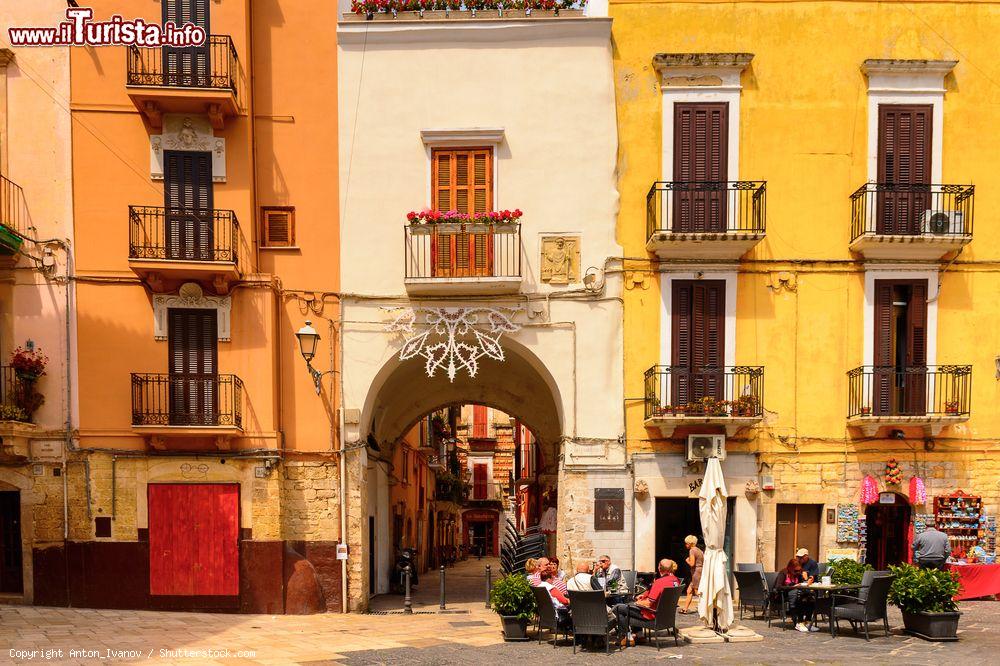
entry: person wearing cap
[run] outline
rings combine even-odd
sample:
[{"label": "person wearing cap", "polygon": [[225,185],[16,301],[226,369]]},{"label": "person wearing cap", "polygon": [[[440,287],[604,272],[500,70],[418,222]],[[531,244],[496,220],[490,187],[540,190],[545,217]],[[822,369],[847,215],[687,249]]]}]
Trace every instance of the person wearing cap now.
[{"label": "person wearing cap", "polygon": [[802,568],[803,581],[807,583],[812,583],[819,579],[819,572],[818,563],[810,558],[809,551],[805,548],[799,548],[795,554],[799,561]]}]

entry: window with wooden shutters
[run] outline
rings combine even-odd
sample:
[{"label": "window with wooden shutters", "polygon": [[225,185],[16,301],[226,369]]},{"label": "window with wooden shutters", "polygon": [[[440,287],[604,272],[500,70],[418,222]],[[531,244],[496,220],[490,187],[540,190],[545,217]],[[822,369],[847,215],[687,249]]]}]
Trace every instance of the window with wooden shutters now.
[{"label": "window with wooden shutters", "polygon": [[672,280],[672,361],[671,400],[673,405],[686,405],[708,396],[720,401],[723,397],[725,377],[724,370],[725,281],[713,280]]},{"label": "window with wooden shutters", "polygon": [[931,144],[932,136],[932,105],[879,105],[878,168],[878,182],[882,185],[877,202],[876,232],[884,234],[917,234],[921,232],[922,218],[930,203]]},{"label": "window with wooden shutters", "polygon": [[295,245],[295,207],[263,207],[261,217],[262,223],[261,236],[263,247],[290,247]]},{"label": "window with wooden shutters", "polygon": [[218,425],[219,418],[218,399],[217,350],[217,311],[210,309],[182,309],[170,308],[168,314],[170,425]]},{"label": "window with wooden shutters", "polygon": [[[187,47],[162,47],[164,85],[193,87],[209,87],[211,83],[210,46],[207,37],[202,45]],[[162,0],[162,15],[163,23],[172,22],[178,27],[186,23],[191,23],[205,30],[206,34],[210,33],[209,0]]]},{"label": "window with wooden shutters", "polygon": [[471,436],[477,438],[484,438],[488,437],[488,408],[481,405],[473,405],[473,419]]},{"label": "window with wooden shutters", "polygon": [[473,498],[477,500],[483,500],[487,499],[487,487],[488,465],[477,463],[473,465]]},{"label": "window with wooden shutters", "polygon": [[[468,214],[489,212],[493,210],[493,153],[491,147],[453,150],[440,149],[432,151],[432,208],[444,212],[455,211]],[[493,272],[493,232],[478,225],[455,225],[447,224],[434,226],[432,241],[432,275],[436,277],[471,277],[490,276]]]},{"label": "window with wooden shutters", "polygon": [[727,177],[728,103],[674,103],[674,184],[673,232],[722,232],[726,230]]},{"label": "window with wooden shutters", "polygon": [[213,194],[211,152],[164,151],[165,255],[167,259],[209,261],[214,259]]},{"label": "window with wooden shutters", "polygon": [[927,379],[927,280],[875,280],[874,332],[873,411],[876,415],[923,415],[926,411]]}]

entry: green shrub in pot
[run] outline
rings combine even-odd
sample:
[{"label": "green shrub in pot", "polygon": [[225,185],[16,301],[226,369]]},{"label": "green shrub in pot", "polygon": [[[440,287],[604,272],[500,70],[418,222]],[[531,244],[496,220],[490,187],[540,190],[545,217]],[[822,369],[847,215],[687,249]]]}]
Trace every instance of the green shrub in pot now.
[{"label": "green shrub in pot", "polygon": [[834,561],[829,564],[829,569],[827,575],[830,575],[832,584],[837,585],[860,585],[865,571],[874,570],[869,564],[862,564],[850,559],[845,558]]},{"label": "green shrub in pot", "polygon": [[527,637],[526,630],[528,622],[533,619],[536,609],[534,595],[526,578],[523,574],[514,573],[501,578],[493,584],[490,594],[490,599],[493,610],[502,618],[505,637],[509,640],[523,640]]},{"label": "green shrub in pot", "polygon": [[889,592],[889,602],[900,608],[906,630],[910,633],[929,640],[944,641],[957,641],[957,631],[960,614],[953,598],[959,592],[960,586],[957,574],[951,571],[919,568],[908,564],[889,567],[895,577]]}]

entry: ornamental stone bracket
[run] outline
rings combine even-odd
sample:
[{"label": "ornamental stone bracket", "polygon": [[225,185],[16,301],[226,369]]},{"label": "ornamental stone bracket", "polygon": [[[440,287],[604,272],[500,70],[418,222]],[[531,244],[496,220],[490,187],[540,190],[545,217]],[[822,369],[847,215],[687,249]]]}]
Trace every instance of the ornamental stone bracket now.
[{"label": "ornamental stone bracket", "polygon": [[217,332],[219,341],[231,341],[231,296],[206,296],[198,283],[189,282],[182,285],[176,295],[156,295],[153,299],[154,325],[154,338],[159,341],[168,340],[168,309],[173,308],[212,309],[217,310]]},{"label": "ornamental stone bracket", "polygon": [[189,116],[178,114],[164,114],[163,119],[163,134],[150,136],[150,171],[152,180],[164,180],[164,151],[199,152],[210,152],[212,156],[212,182],[226,182],[226,147],[225,138],[215,136],[209,120],[202,116]]}]

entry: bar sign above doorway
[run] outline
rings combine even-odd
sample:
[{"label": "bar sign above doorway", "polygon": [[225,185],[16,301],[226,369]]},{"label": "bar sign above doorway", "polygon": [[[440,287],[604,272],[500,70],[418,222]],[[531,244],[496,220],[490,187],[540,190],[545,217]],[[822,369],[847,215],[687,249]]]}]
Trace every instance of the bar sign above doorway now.
[{"label": "bar sign above doorway", "polygon": [[594,530],[599,531],[624,531],[624,488],[597,488],[594,492],[595,499],[594,514]]}]

